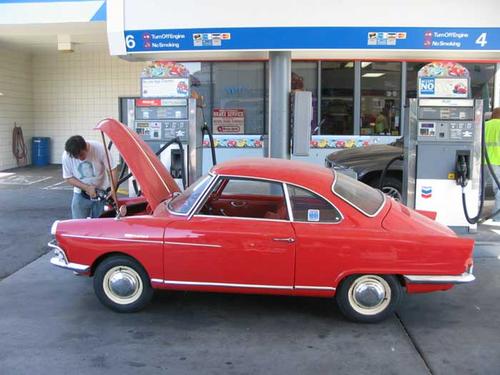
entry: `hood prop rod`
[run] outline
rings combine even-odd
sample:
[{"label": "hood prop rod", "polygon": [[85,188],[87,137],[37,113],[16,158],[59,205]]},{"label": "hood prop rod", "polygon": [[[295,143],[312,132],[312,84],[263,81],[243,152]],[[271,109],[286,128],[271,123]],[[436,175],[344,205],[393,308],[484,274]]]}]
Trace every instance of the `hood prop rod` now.
[{"label": "hood prop rod", "polygon": [[103,132],[101,130],[101,134],[103,143],[105,150],[107,162],[107,170],[111,183],[111,192],[113,199],[115,203],[115,210],[118,218],[120,216],[118,204],[118,201],[116,193],[116,189],[117,185],[115,185],[114,177],[112,171],[110,160],[108,147],[106,147],[105,137]]}]

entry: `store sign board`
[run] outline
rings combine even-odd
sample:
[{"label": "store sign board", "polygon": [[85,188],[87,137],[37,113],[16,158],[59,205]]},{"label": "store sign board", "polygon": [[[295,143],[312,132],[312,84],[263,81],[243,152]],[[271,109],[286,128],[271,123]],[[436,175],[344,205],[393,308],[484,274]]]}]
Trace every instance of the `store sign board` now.
[{"label": "store sign board", "polygon": [[175,79],[169,78],[141,78],[141,97],[146,98],[171,97],[176,98],[187,98],[189,95],[189,79],[185,78],[179,78]]},{"label": "store sign board", "polygon": [[244,109],[224,109],[214,108],[212,114],[213,134],[244,134],[244,124],[245,118]]},{"label": "store sign board", "polygon": [[470,98],[470,73],[462,64],[451,61],[434,61],[423,66],[418,72],[418,98]]},{"label": "store sign board", "polygon": [[125,30],[123,34],[127,53],[161,52],[172,51],[216,51],[249,50],[344,49],[379,50],[453,50],[464,51],[469,50],[500,51],[500,28],[467,28],[373,27],[244,27],[234,28],[171,29],[161,29]]},{"label": "store sign board", "polygon": [[419,97],[422,98],[469,98],[469,82],[468,78],[443,78],[423,77],[419,77]]}]

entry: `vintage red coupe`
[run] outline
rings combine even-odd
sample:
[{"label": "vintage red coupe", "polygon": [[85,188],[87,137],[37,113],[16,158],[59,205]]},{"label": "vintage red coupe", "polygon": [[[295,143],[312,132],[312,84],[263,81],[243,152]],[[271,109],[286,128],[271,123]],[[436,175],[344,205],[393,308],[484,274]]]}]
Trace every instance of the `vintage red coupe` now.
[{"label": "vintage red coupe", "polygon": [[115,217],[80,220],[56,221],[51,230],[56,239],[49,244],[56,250],[51,264],[93,277],[95,293],[103,304],[118,312],[132,312],[142,309],[150,300],[155,289],[286,295],[335,298],[341,312],[350,319],[363,322],[377,322],[393,313],[404,293],[430,292],[450,289],[455,284],[473,281],[473,240],[458,237],[448,228],[432,220],[429,213],[418,213],[362,183],[326,168],[293,161],[263,158],[245,159],[221,163],[182,192],[153,152],[133,131],[116,121],[107,119],[96,127],[111,139],[125,160],[141,187],[142,198],[120,203],[130,206]]}]

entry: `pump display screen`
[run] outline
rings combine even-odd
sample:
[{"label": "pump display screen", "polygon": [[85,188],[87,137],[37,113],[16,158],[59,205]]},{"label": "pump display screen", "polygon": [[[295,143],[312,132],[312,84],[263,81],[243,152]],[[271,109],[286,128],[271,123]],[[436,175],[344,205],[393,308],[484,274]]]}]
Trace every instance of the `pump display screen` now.
[{"label": "pump display screen", "polygon": [[419,123],[419,136],[426,136],[433,137],[435,136],[435,132],[436,124],[434,123],[429,123],[421,122],[423,123]]},{"label": "pump display screen", "polygon": [[136,116],[137,120],[157,120],[180,119],[187,119],[188,114],[187,111],[187,107],[182,107],[176,106],[178,107],[136,107]]}]

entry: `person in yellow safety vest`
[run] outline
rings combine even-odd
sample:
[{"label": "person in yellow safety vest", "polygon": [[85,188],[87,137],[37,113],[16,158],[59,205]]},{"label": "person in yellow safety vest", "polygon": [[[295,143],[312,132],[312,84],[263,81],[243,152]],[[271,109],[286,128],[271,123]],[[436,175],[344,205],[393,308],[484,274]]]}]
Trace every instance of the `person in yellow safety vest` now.
[{"label": "person in yellow safety vest", "polygon": [[[485,140],[487,153],[493,170],[496,176],[500,179],[500,107],[498,107],[493,110],[490,120],[485,122]],[[496,185],[496,184],[493,180],[493,189],[495,196],[495,212],[500,209],[500,191]],[[500,212],[492,220],[496,222],[500,222]]]}]

